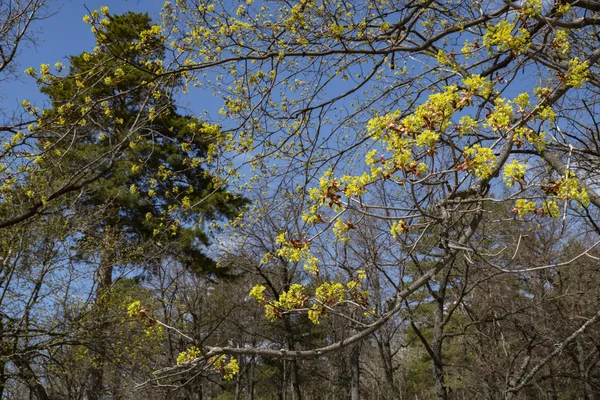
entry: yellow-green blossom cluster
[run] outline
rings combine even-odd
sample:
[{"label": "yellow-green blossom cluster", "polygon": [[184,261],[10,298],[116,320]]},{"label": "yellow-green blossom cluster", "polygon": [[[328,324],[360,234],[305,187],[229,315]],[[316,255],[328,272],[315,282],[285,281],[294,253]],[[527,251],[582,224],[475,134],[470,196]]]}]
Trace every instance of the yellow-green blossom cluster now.
[{"label": "yellow-green blossom cluster", "polygon": [[264,292],[266,288],[262,285],[256,285],[251,290],[249,296],[259,302],[264,303],[265,311],[265,316],[269,321],[273,322],[284,317],[285,313],[297,311],[307,311],[307,316],[314,324],[320,324],[320,318],[326,314],[326,308],[330,308],[344,302],[346,298],[350,298],[360,304],[366,304],[368,300],[369,292],[362,288],[362,280],[366,279],[366,275],[364,271],[358,270],[355,279],[350,281],[345,285],[340,282],[324,282],[315,289],[315,295],[311,305],[307,310],[305,305],[309,302],[310,296],[306,294],[306,288],[300,284],[291,284],[287,291],[282,291],[277,300],[269,299],[265,297]]},{"label": "yellow-green blossom cluster", "polygon": [[320,319],[324,314],[324,307],[318,304],[313,304],[309,310],[308,311],[307,316],[310,321],[314,324],[316,325],[320,324]]},{"label": "yellow-green blossom cluster", "polygon": [[407,225],[405,221],[399,220],[401,221],[395,221],[392,225],[390,232],[395,240],[399,235],[403,233],[408,232],[410,231],[410,227]]},{"label": "yellow-green blossom cluster", "polygon": [[[389,159],[375,158],[376,150],[370,151],[364,160],[371,169],[370,178],[374,180],[379,177],[388,178],[397,171],[402,170],[417,175],[425,173],[429,167],[424,163],[417,163],[413,158],[413,148],[426,149],[433,152],[442,132],[446,131],[451,125],[451,120],[456,111],[465,107],[469,102],[462,99],[457,86],[448,86],[441,92],[431,94],[426,102],[415,109],[413,113],[398,121],[399,111],[383,116],[376,116],[369,121],[367,128],[368,133],[373,139],[382,143],[390,154]],[[486,86],[473,77],[472,82],[473,88],[478,87],[487,92]],[[366,182],[368,178],[365,174],[360,178],[362,183]]]},{"label": "yellow-green blossom cluster", "polygon": [[[425,103],[417,107],[413,113],[403,119],[396,130],[401,135],[392,135],[388,141],[388,150],[392,150],[396,148],[396,143],[393,136],[399,137],[407,136],[415,138],[419,146],[427,145],[432,148],[437,140],[438,132],[444,131],[450,127],[452,117],[457,110],[461,108],[459,92],[457,86],[448,86],[443,92],[431,94]],[[419,137],[424,135],[424,139]]]},{"label": "yellow-green blossom cluster", "polygon": [[366,279],[366,274],[364,270],[359,270],[355,279],[348,282],[345,286],[338,282],[326,282],[317,287],[316,292],[316,296],[317,302],[312,305],[308,311],[308,318],[315,324],[319,324],[322,317],[326,315],[326,308],[323,306],[332,307],[345,301],[345,298],[349,298],[361,304],[366,304],[370,293],[362,288],[362,280]]},{"label": "yellow-green blossom cluster", "polygon": [[187,350],[180,353],[179,354],[177,358],[177,364],[180,365],[193,361],[202,356],[202,351],[198,348],[194,346],[190,346]]},{"label": "yellow-green blossom cluster", "polygon": [[287,291],[283,291],[280,295],[278,300],[274,300],[265,304],[265,316],[269,321],[273,322],[282,317],[284,312],[296,310],[303,307],[309,297],[304,292],[304,286],[297,284],[292,284]]},{"label": "yellow-green blossom cluster", "polygon": [[127,312],[127,314],[131,317],[139,317],[141,314],[142,307],[141,306],[141,302],[139,301],[135,301],[128,305]]},{"label": "yellow-green blossom cluster", "polygon": [[464,154],[466,159],[465,164],[468,170],[472,170],[478,178],[487,179],[492,173],[492,165],[497,160],[491,148],[483,147],[477,143],[475,145],[464,150]]},{"label": "yellow-green blossom cluster", "polygon": [[549,198],[542,203],[541,207],[537,207],[536,203],[523,199],[517,199],[513,211],[522,217],[528,213],[532,213],[543,216],[559,217],[560,211],[557,203],[557,199],[578,201],[582,206],[589,206],[589,197],[585,189],[580,183],[573,173],[567,172],[561,180],[548,182],[546,185],[542,185],[541,188]]},{"label": "yellow-green blossom cluster", "polygon": [[441,49],[437,52],[436,56],[436,60],[439,65],[445,65],[450,66],[454,63],[453,59],[454,58],[443,50]]},{"label": "yellow-green blossom cluster", "polygon": [[395,112],[385,115],[381,116],[377,115],[369,120],[366,127],[367,133],[373,140],[377,141],[381,139],[385,134],[390,126],[394,124],[400,116],[400,111],[396,110]]},{"label": "yellow-green blossom cluster", "polygon": [[524,92],[520,94],[513,100],[513,103],[517,105],[519,112],[523,112],[531,105],[529,93],[528,92]]},{"label": "yellow-green blossom cluster", "polygon": [[555,218],[559,217],[560,213],[560,211],[557,202],[554,200],[547,200],[543,202],[542,207],[542,213],[541,211],[542,216],[547,215],[553,218]]},{"label": "yellow-green blossom cluster", "polygon": [[216,356],[209,359],[209,363],[214,370],[220,371],[224,379],[228,381],[232,380],[239,372],[239,365],[236,359],[232,357],[227,357],[223,355],[219,355],[221,356]]},{"label": "yellow-green blossom cluster", "polygon": [[570,13],[571,9],[571,4],[567,2],[561,3],[563,2],[557,2],[555,5],[557,15],[562,17]]},{"label": "yellow-green blossom cluster", "polygon": [[353,196],[359,196],[365,193],[365,187],[370,183],[372,183],[373,179],[372,175],[366,172],[359,176],[353,176],[345,175],[340,178],[340,182],[345,185],[344,188],[344,192],[348,197]]},{"label": "yellow-green blossom cluster", "polygon": [[473,94],[477,94],[485,98],[489,97],[493,90],[493,83],[489,80],[484,77],[482,77],[478,74],[474,74],[462,80],[464,85],[465,85],[469,92]]},{"label": "yellow-green blossom cluster", "polygon": [[298,239],[294,239],[290,240],[286,239],[286,233],[284,232],[277,236],[276,241],[277,244],[281,244],[281,247],[277,250],[276,254],[284,258],[290,262],[297,262],[304,261],[304,269],[308,272],[316,275],[319,271],[318,266],[318,259],[310,254],[310,242],[306,239],[302,240]]},{"label": "yellow-green blossom cluster", "polygon": [[[383,145],[383,149],[390,154],[386,157],[376,157],[378,149],[373,149],[366,154],[365,162],[370,171],[355,176],[349,175],[336,179],[332,170],[326,171],[320,179],[318,187],[310,188],[309,195],[314,204],[303,217],[304,221],[311,224],[325,222],[322,215],[317,212],[324,203],[338,211],[343,211],[342,195],[349,197],[364,195],[368,185],[379,179],[389,179],[399,171],[418,176],[426,174],[429,168],[427,163],[414,161],[413,152],[421,150],[430,155],[435,154],[435,148],[442,134],[452,128],[452,119],[455,113],[472,103],[471,96],[476,94],[488,97],[492,92],[494,85],[477,74],[464,79],[465,90],[461,92],[456,85],[445,87],[443,91],[431,94],[425,102],[417,107],[410,115],[399,120],[399,110],[384,116],[377,115],[367,123],[367,134]],[[283,247],[277,253],[291,261],[298,261],[309,254],[308,243],[298,241],[293,243],[287,242],[282,238]],[[512,107],[502,101],[497,101],[495,111],[489,122],[493,127],[504,127],[510,124],[510,118],[512,114]],[[477,149],[473,154],[473,168],[479,176],[484,176],[490,168],[487,163],[493,161],[493,154],[488,154],[486,149]],[[338,240],[348,240],[347,232],[355,227],[350,221],[344,221],[338,218],[332,226]],[[395,235],[409,230],[403,221],[394,225],[391,233]],[[476,121],[469,119],[470,125],[476,126]]]},{"label": "yellow-green blossom cluster", "polygon": [[326,282],[319,286],[316,290],[316,298],[320,301],[326,304],[330,305],[343,302],[344,298],[345,288],[341,283],[337,282]]},{"label": "yellow-green blossom cluster", "polygon": [[[492,128],[492,130],[497,131],[503,129],[507,129],[510,125],[512,116],[514,111],[510,101],[506,101],[506,100],[502,98],[498,98],[494,100],[494,109],[492,113],[486,118],[486,124]],[[521,98],[520,101],[524,101]]]},{"label": "yellow-green blossom cluster", "polygon": [[589,81],[588,73],[589,71],[589,67],[586,61],[580,61],[577,57],[570,60],[569,64],[569,68],[566,75],[565,79],[565,83],[570,86],[578,88],[583,86],[583,84]]},{"label": "yellow-green blossom cluster", "polygon": [[552,42],[553,47],[558,51],[558,53],[564,56],[568,54],[570,47],[570,43],[568,39],[569,31],[565,29],[557,29],[554,31],[555,37]]},{"label": "yellow-green blossom cluster", "polygon": [[536,203],[525,199],[517,199],[515,205],[515,207],[513,211],[515,212],[521,217],[525,216],[527,213],[532,212],[536,209]]},{"label": "yellow-green blossom cluster", "polygon": [[551,107],[547,106],[543,106],[538,108],[537,114],[537,118],[542,121],[550,121],[554,122],[556,119],[556,115],[554,111]]},{"label": "yellow-green blossom cluster", "polygon": [[309,188],[309,195],[311,200],[319,205],[323,204],[327,201],[329,206],[338,206],[342,204],[338,201],[341,197],[340,193],[340,183],[334,178],[332,170],[327,170],[320,179],[318,188]]},{"label": "yellow-green blossom cluster", "polygon": [[477,131],[478,121],[473,118],[470,116],[462,116],[459,122],[458,128],[460,136],[467,134],[475,134]]},{"label": "yellow-green blossom cluster", "polygon": [[249,294],[249,298],[254,298],[255,300],[260,302],[264,300],[264,292],[267,288],[263,285],[255,285],[251,290]]},{"label": "yellow-green blossom cluster", "polygon": [[515,53],[520,54],[526,51],[530,44],[530,35],[527,29],[523,28],[516,29],[516,25],[506,20],[502,20],[498,24],[488,27],[483,37],[483,45],[487,47],[496,47],[500,50],[510,50]]},{"label": "yellow-green blossom cluster", "polygon": [[546,134],[543,130],[539,134],[527,127],[523,126],[515,129],[515,134],[513,140],[517,145],[518,147],[522,146],[526,141],[538,149],[543,149],[546,143],[546,139],[545,138]]},{"label": "yellow-green blossom cluster", "polygon": [[309,244],[305,241],[287,241],[285,232],[277,236],[276,241],[277,244],[283,244],[277,252],[277,256],[278,255],[286,259],[291,262],[297,262],[299,261],[310,252]]},{"label": "yellow-green blossom cluster", "polygon": [[349,240],[348,232],[356,227],[350,222],[344,222],[341,218],[337,218],[333,226],[332,230],[336,237],[339,242],[345,242]]},{"label": "yellow-green blossom cluster", "polygon": [[558,187],[557,196],[563,200],[567,200],[571,199],[579,202],[585,206],[589,205],[589,197],[585,189],[579,184],[579,180],[571,173],[567,173],[565,177],[558,183]]},{"label": "yellow-green blossom cluster", "polygon": [[514,182],[525,183],[524,178],[526,171],[528,165],[521,163],[517,160],[513,160],[512,162],[505,165],[504,168],[504,175],[503,179],[506,183],[510,187],[514,186]]},{"label": "yellow-green blossom cluster", "polygon": [[560,211],[558,205],[555,200],[546,200],[543,202],[541,207],[537,207],[537,205],[535,202],[524,199],[518,199],[515,203],[515,207],[513,210],[518,216],[523,217],[529,213],[531,213],[542,216],[542,217],[547,216],[554,218],[558,217],[560,215]]},{"label": "yellow-green blossom cluster", "polygon": [[528,17],[533,17],[538,15],[541,13],[542,5],[542,1],[540,0],[527,0],[523,3],[522,8],[522,13]]}]

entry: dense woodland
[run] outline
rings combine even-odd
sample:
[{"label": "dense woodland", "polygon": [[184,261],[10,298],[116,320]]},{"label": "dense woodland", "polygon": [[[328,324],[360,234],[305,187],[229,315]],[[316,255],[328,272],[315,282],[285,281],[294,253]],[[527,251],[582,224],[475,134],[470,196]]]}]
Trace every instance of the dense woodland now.
[{"label": "dense woodland", "polygon": [[[0,145],[0,399],[161,399],[278,400],[441,399],[599,399],[600,387],[600,1],[594,0],[521,1],[439,0],[327,0],[166,1],[159,14],[113,13],[108,5],[81,15],[97,45],[62,62],[32,66],[19,64],[17,55],[37,40],[35,28],[61,10],[50,0],[0,0],[0,84],[23,79],[36,86],[46,101],[19,98],[20,108],[1,107]],[[193,98],[195,109],[220,110],[194,114],[186,107]]]}]

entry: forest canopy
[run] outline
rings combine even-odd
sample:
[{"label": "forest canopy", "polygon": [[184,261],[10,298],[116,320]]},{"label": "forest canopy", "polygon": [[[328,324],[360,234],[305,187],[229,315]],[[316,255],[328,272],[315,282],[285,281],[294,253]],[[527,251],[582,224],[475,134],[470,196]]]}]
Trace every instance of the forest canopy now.
[{"label": "forest canopy", "polygon": [[[593,399],[600,395],[600,277],[599,108],[600,3],[594,0],[456,1],[452,0],[364,1],[165,1],[159,14],[113,13],[107,5],[82,15],[96,46],[54,64],[20,67],[15,56],[36,37],[32,27],[51,17],[49,0],[11,0],[0,6],[0,80],[29,79],[47,99],[41,102],[19,97],[20,109],[3,108],[0,161],[0,398],[73,399],[489,399]],[[203,113],[186,110],[189,100]]]}]

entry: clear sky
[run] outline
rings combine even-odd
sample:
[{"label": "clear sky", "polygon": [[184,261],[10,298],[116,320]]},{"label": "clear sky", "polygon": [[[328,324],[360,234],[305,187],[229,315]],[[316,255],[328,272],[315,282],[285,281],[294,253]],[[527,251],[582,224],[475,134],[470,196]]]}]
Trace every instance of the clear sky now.
[{"label": "clear sky", "polygon": [[68,56],[79,54],[84,51],[92,51],[94,46],[94,39],[89,26],[82,21],[83,16],[87,13],[86,7],[91,11],[105,5],[110,8],[111,13],[118,14],[129,10],[139,12],[148,12],[152,17],[156,17],[162,6],[164,0],[48,0],[48,18],[37,22],[32,26],[36,41],[32,44],[28,43],[22,47],[18,56],[16,70],[20,80],[10,78],[0,84],[0,106],[5,112],[19,106],[23,99],[29,99],[38,106],[46,99],[39,93],[34,79],[26,76],[21,72],[30,67],[38,68],[43,63],[52,65],[58,61],[66,65]]}]

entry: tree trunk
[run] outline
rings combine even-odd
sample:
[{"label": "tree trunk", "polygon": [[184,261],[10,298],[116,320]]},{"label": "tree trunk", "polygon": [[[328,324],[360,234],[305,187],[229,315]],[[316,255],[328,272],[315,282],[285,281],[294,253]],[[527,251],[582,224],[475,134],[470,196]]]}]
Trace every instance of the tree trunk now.
[{"label": "tree trunk", "polygon": [[[293,359],[288,361],[284,361],[284,370],[287,374],[284,373],[284,384],[289,381],[289,386],[287,384],[284,393],[287,393],[287,387],[289,387],[291,395],[291,400],[302,400],[302,395],[300,389],[298,375],[298,368],[296,359]],[[284,325],[286,333],[286,343],[287,349],[291,351],[295,350],[295,340],[292,327],[288,318],[285,318]]]},{"label": "tree trunk", "polygon": [[287,379],[288,381],[287,373],[287,368],[288,360],[283,359],[285,360],[282,360],[282,381],[280,387],[280,394],[281,392],[280,399],[283,400],[287,400]]},{"label": "tree trunk", "polygon": [[391,337],[388,326],[386,325],[381,329],[381,334],[376,336],[379,352],[382,360],[388,392],[393,398],[398,399],[402,396],[399,391],[394,378],[394,371],[393,360],[390,342],[391,341]]},{"label": "tree trunk", "polygon": [[254,400],[254,381],[255,365],[255,361],[254,357],[250,357],[250,363],[247,378],[247,385],[248,391],[247,400]]},{"label": "tree trunk", "polygon": [[3,399],[3,396],[8,377],[5,371],[6,367],[6,361],[4,361],[5,351],[5,344],[3,339],[4,337],[4,323],[2,314],[0,314],[0,399]]},{"label": "tree trunk", "polygon": [[236,374],[235,379],[235,400],[242,400],[242,381],[244,373],[246,373],[246,366],[242,359],[239,360],[240,364],[240,370],[238,374]]},{"label": "tree trunk", "polygon": [[[436,398],[439,400],[447,400],[448,396],[445,381],[444,371],[442,362],[442,334],[441,319],[435,323],[432,341],[432,348],[434,355],[432,362],[435,381]],[[436,314],[436,320],[439,318]]]},{"label": "tree trunk", "polygon": [[290,375],[290,384],[292,391],[292,400],[302,400],[302,396],[299,384],[298,375],[298,367],[296,359],[290,361],[291,366]]},{"label": "tree trunk", "polygon": [[2,361],[0,361],[0,399],[4,398],[3,397],[5,387],[7,382],[7,378],[8,378],[5,372],[6,364],[6,362]]},{"label": "tree trunk", "polygon": [[351,383],[350,394],[351,400],[360,400],[360,342],[352,347],[350,357],[350,365]]},{"label": "tree trunk", "polygon": [[106,301],[108,301],[107,297],[112,285],[112,276],[113,268],[110,263],[102,263],[98,270],[96,294],[95,299],[96,317],[99,326],[91,343],[89,353],[91,365],[88,369],[88,379],[85,394],[86,400],[101,400],[104,390],[103,378],[104,370],[104,357],[106,349],[103,316],[103,307]]},{"label": "tree trunk", "polygon": [[448,400],[448,395],[445,381],[445,377],[443,365],[443,354],[444,314],[444,307],[446,303],[445,293],[447,282],[447,275],[445,274],[443,279],[440,280],[440,288],[437,293],[437,295],[434,295],[435,301],[434,322],[432,339],[431,344],[432,367],[435,383],[436,398],[439,400]]},{"label": "tree trunk", "polygon": [[551,365],[548,365],[548,369],[550,378],[550,383],[549,387],[547,391],[547,396],[548,400],[559,400],[555,383],[555,379],[554,372]]},{"label": "tree trunk", "polygon": [[585,364],[586,354],[583,347],[581,335],[576,338],[576,344],[578,367],[580,376],[583,382],[584,398],[586,400],[595,400],[595,396],[593,387],[589,383],[588,375]]}]

